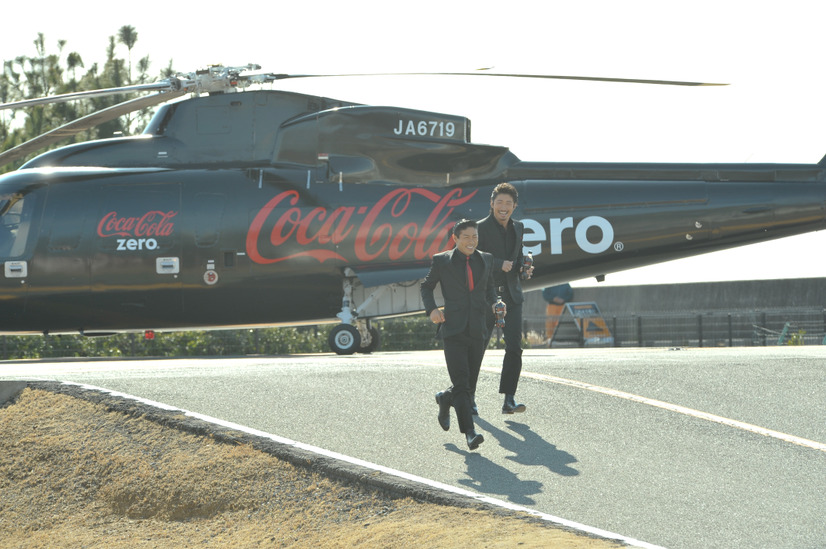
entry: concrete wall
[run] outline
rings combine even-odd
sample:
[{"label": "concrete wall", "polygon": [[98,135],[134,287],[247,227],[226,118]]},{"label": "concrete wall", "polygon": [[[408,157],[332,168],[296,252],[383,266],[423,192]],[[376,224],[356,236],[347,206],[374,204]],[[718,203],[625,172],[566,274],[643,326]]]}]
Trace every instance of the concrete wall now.
[{"label": "concrete wall", "polygon": [[[575,288],[573,301],[596,302],[603,315],[625,315],[655,312],[696,312],[726,310],[826,309],[826,278],[766,280],[627,286],[616,286]],[[541,291],[533,291],[526,294],[525,315],[544,315],[546,303],[542,298]]]}]

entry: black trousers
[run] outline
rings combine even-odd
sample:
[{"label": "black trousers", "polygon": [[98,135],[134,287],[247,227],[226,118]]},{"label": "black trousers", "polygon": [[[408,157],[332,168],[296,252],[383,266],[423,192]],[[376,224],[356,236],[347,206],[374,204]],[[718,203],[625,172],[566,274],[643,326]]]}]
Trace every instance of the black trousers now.
[{"label": "black trousers", "polygon": [[466,333],[456,335],[444,338],[444,352],[448,371],[453,387],[447,391],[452,399],[452,404],[456,412],[458,425],[460,432],[465,433],[475,428],[472,416],[472,397],[478,378],[486,341],[482,338],[471,337]]},{"label": "black trousers", "polygon": [[[522,350],[521,345],[522,335],[521,331],[522,321],[522,305],[514,302],[506,286],[504,287],[501,296],[507,307],[507,311],[503,333],[505,344],[505,351],[500,380],[499,393],[515,395],[522,367]],[[492,311],[488,311],[487,324],[491,337],[495,329],[495,317]]]}]

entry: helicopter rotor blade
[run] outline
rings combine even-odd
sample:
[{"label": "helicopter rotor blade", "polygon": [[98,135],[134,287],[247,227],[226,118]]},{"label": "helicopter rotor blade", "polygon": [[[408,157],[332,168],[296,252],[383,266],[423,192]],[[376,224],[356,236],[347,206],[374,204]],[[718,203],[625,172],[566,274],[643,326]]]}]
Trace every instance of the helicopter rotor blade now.
[{"label": "helicopter rotor blade", "polygon": [[0,153],[0,167],[55,143],[106,122],[132,112],[159,104],[186,94],[188,90],[175,90],[146,96],[123,102],[80,118],[54,129],[4,152]]},{"label": "helicopter rotor blade", "polygon": [[0,110],[33,106],[45,104],[69,102],[73,100],[145,91],[169,91],[178,89],[178,84],[175,79],[167,79],[158,82],[113,88],[77,92],[19,101],[4,104],[0,104]]},{"label": "helicopter rotor blade", "polygon": [[685,81],[678,81],[654,79],[644,79],[582,76],[529,74],[515,73],[497,73],[487,72],[484,68],[476,72],[441,72],[375,73],[325,74],[286,74],[264,73],[248,74],[242,72],[239,76],[254,79],[261,79],[266,78],[270,81],[274,81],[299,78],[361,77],[366,76],[482,76],[506,78],[521,78],[567,80],[645,84],[683,86],[727,86],[727,83],[716,83]]}]

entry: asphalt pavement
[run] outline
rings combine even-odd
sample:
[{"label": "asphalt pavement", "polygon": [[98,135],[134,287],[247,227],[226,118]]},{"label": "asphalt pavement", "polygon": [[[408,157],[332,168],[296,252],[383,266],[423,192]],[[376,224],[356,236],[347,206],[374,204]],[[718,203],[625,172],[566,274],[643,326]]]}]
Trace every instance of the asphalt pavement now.
[{"label": "asphalt pavement", "polygon": [[673,548],[748,547],[784,548],[826,547],[826,358],[826,346],[688,349],[526,349],[517,401],[528,404],[524,414],[502,415],[497,383],[502,351],[487,352],[477,391],[478,429],[486,438],[478,450],[470,452],[454,421],[449,433],[438,427],[434,394],[449,384],[441,351],[342,356],[328,354],[205,359],[20,361],[0,362],[0,379],[50,379],[78,382],[126,393],[235,423],[657,545]]}]

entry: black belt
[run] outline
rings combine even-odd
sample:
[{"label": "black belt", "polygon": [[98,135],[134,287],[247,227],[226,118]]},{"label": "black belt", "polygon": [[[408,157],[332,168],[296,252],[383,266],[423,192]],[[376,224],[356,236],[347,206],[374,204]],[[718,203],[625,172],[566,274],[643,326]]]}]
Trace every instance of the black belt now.
[{"label": "black belt", "polygon": [[503,294],[505,290],[505,286],[497,286],[496,288],[497,294],[498,292],[501,296]]}]

